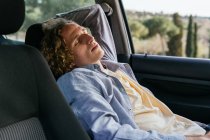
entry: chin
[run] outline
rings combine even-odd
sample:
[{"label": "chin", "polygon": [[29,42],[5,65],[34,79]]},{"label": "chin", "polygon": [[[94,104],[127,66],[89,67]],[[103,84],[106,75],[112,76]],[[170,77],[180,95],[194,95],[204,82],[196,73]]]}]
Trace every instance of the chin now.
[{"label": "chin", "polygon": [[104,56],[104,52],[101,48],[101,58],[100,59]]},{"label": "chin", "polygon": [[95,60],[97,60],[97,61],[101,59],[104,55],[104,51],[102,49],[96,53],[95,53],[94,57],[95,55]]}]

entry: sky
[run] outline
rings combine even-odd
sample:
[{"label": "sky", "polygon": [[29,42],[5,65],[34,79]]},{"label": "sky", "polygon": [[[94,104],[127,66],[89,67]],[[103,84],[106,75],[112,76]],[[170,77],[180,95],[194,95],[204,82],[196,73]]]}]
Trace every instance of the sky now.
[{"label": "sky", "polygon": [[178,12],[179,14],[184,16],[187,15],[210,17],[210,0],[170,0],[122,0],[125,9],[141,11],[156,12],[160,12],[167,13],[171,14],[172,13]]}]

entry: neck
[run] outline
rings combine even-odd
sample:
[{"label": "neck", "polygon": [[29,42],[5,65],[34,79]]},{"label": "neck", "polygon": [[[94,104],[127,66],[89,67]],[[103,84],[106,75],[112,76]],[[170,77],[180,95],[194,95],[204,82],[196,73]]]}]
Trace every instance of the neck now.
[{"label": "neck", "polygon": [[96,65],[97,63],[100,67],[102,71],[105,69],[100,61],[97,61]]}]

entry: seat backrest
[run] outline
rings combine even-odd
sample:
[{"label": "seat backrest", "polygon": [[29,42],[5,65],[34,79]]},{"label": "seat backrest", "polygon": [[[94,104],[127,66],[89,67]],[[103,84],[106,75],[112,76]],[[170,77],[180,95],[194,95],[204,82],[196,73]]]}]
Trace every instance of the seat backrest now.
[{"label": "seat backrest", "polygon": [[11,44],[15,45],[19,45],[24,44],[23,42],[9,39],[4,37],[3,35],[0,35],[0,45],[13,45]]},{"label": "seat backrest", "polygon": [[[112,14],[112,10],[110,6],[104,3],[103,5],[96,4],[85,7],[82,7],[62,13],[59,13],[55,15],[56,16],[51,18],[64,18],[68,20],[72,20],[82,26],[89,28],[91,32],[95,39],[105,51],[105,54],[102,59],[105,60],[112,60],[117,62],[117,57],[114,40],[112,34],[111,28],[110,27],[106,16],[105,13],[110,14]],[[42,25],[43,21],[42,23],[38,23],[30,26],[26,33],[25,43],[33,46],[39,49],[40,49],[41,45],[40,44],[43,37]]]},{"label": "seat backrest", "polygon": [[[38,139],[43,140],[47,139],[64,140],[85,140],[89,138],[84,130],[83,130],[68,104],[60,91],[52,74],[45,60],[38,50],[32,47],[25,45],[18,45],[9,44],[5,45],[0,45],[0,117],[0,139],[4,140],[17,140],[28,139],[33,140]],[[4,35],[16,32],[23,23],[25,10],[24,0],[0,0],[0,16],[1,20],[0,25],[0,35]],[[10,8],[6,7],[10,4]]]},{"label": "seat backrest", "polygon": [[41,41],[44,36],[44,34],[42,28],[42,23],[36,23],[32,25],[27,29],[26,33],[25,42],[25,43],[34,47],[38,49],[39,51],[41,48]]}]

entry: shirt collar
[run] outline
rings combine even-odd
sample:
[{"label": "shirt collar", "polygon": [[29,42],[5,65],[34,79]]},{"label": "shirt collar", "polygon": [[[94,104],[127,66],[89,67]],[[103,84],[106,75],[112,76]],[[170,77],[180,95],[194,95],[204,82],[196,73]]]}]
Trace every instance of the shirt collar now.
[{"label": "shirt collar", "polygon": [[121,66],[121,63],[117,63],[117,62],[105,60],[101,60],[102,65],[109,69],[110,70],[114,72],[118,70]]},{"label": "shirt collar", "polygon": [[[104,68],[108,68],[110,70],[114,72],[118,70],[119,69],[121,69],[121,65],[122,65],[124,64],[113,62],[115,61],[101,60],[101,62]],[[101,72],[101,69],[99,65],[97,64],[91,64],[83,66],[80,68],[84,68],[92,70],[100,70]]]},{"label": "shirt collar", "polygon": [[96,70],[94,69],[100,70],[100,66],[97,64],[91,64],[83,66],[80,68],[87,68],[85,69]]}]

